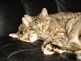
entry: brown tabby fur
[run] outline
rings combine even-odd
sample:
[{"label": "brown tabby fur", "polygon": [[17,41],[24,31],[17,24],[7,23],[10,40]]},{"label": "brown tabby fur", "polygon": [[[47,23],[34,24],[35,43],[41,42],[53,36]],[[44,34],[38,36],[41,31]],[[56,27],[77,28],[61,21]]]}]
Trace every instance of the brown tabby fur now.
[{"label": "brown tabby fur", "polygon": [[44,41],[41,48],[44,54],[49,55],[54,54],[56,52],[60,53],[67,52],[73,52],[77,54],[78,57],[79,53],[81,54],[81,42],[80,38],[81,32],[81,14],[80,12],[76,13],[70,12],[61,12],[53,14],[50,14],[48,15],[46,8],[43,8],[42,12],[38,15],[36,16],[32,16],[32,17],[28,15],[25,15],[22,19],[22,24],[20,24],[18,32],[16,33],[9,34],[9,36],[14,37],[12,38],[16,38],[22,41],[27,42],[33,42],[38,39],[40,39],[44,40]]}]

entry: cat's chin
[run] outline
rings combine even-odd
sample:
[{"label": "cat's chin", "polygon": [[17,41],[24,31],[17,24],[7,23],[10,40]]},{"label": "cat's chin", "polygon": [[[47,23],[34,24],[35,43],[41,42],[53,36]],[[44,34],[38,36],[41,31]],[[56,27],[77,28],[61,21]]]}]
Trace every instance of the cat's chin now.
[{"label": "cat's chin", "polygon": [[31,39],[20,38],[19,40],[23,41],[24,42],[31,42],[32,43],[38,40],[38,38],[29,38]]},{"label": "cat's chin", "polygon": [[32,43],[38,40],[29,40],[26,42],[31,42]]},{"label": "cat's chin", "polygon": [[34,42],[38,40],[38,37],[36,36],[34,36],[30,38],[31,39],[26,42]]}]

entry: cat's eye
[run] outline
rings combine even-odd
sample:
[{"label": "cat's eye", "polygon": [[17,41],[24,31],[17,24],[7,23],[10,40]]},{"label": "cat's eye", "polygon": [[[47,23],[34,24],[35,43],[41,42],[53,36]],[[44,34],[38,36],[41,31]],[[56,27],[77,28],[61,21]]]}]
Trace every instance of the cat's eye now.
[{"label": "cat's eye", "polygon": [[20,34],[23,34],[23,31],[20,31]]},{"label": "cat's eye", "polygon": [[81,33],[79,33],[78,38],[81,42]]},{"label": "cat's eye", "polygon": [[81,34],[79,34],[78,39],[81,40]]}]

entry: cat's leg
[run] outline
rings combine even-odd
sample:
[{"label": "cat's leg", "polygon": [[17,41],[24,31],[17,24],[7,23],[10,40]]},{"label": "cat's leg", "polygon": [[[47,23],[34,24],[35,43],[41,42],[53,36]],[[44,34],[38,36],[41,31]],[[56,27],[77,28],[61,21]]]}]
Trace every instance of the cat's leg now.
[{"label": "cat's leg", "polygon": [[72,50],[80,50],[81,48],[81,41],[80,37],[81,33],[81,18],[77,19],[77,20],[72,27],[72,28],[68,34],[69,38],[68,46],[70,46],[68,48]]},{"label": "cat's leg", "polygon": [[53,42],[54,41],[50,39],[52,38],[49,38],[45,40],[42,46],[42,50],[45,55],[51,55],[57,52],[57,53],[62,54],[60,53],[66,52],[66,51],[59,48],[58,45],[54,45]]},{"label": "cat's leg", "polygon": [[42,50],[45,55],[51,55],[55,53],[52,51],[52,45],[50,43],[52,42],[48,39],[46,40],[45,40],[41,47]]},{"label": "cat's leg", "polygon": [[[66,50],[64,50],[64,48],[62,49],[62,46],[63,44],[60,43],[60,39],[55,39],[55,40],[50,37],[45,40],[42,46],[42,50],[45,55],[51,55],[55,53],[58,53],[61,54],[61,53],[67,52]],[[56,40],[56,41],[55,41]]]}]

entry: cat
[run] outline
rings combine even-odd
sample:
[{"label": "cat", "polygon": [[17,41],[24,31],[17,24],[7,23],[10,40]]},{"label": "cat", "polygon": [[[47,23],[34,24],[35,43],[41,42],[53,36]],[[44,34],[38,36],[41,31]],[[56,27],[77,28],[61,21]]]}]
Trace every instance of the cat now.
[{"label": "cat", "polygon": [[20,24],[18,32],[9,34],[10,37],[16,38],[22,41],[27,42],[34,42],[38,39],[40,39],[44,40],[42,45],[41,48],[41,49],[45,55],[51,55],[55,53],[56,52],[62,54],[60,53],[67,52],[72,52],[76,54],[78,58],[78,55],[80,58],[81,50],[81,43],[80,39],[81,33],[81,13],[79,12],[76,13],[72,12],[60,12],[52,14],[49,14],[49,16],[46,8],[43,8],[40,14],[36,16],[23,15],[25,16],[23,17],[22,18],[22,23]]}]

